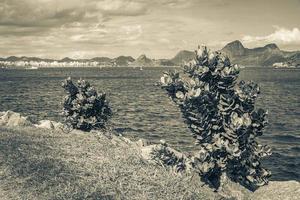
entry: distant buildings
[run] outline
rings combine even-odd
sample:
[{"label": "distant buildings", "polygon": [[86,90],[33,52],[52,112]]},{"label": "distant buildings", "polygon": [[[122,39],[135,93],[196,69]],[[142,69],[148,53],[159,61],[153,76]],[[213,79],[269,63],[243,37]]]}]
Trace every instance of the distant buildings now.
[{"label": "distant buildings", "polygon": [[53,68],[76,67],[101,67],[99,68],[106,67],[147,67],[170,66],[175,66],[172,62],[166,59],[160,59],[156,60],[147,58],[144,54],[136,60],[130,56],[121,56],[114,58],[101,57],[97,57],[92,59],[81,59],[77,60],[68,58],[64,58],[60,60],[45,59],[34,57],[17,57],[13,56],[6,58],[0,58],[0,68],[24,68],[28,69],[43,68]]},{"label": "distant buildings", "polygon": [[33,67],[42,68],[51,67],[53,68],[58,67],[56,68],[63,67],[102,67],[107,66],[105,67],[113,66],[113,63],[108,62],[88,61],[72,61],[66,62],[53,60],[49,61],[22,61],[24,60],[12,61],[3,60],[1,61],[0,62],[0,67],[8,67],[25,68],[29,68]]},{"label": "distant buildings", "polygon": [[300,67],[300,65],[298,64],[294,64],[287,62],[276,62],[278,63],[274,63],[272,66],[276,68],[293,68]]}]

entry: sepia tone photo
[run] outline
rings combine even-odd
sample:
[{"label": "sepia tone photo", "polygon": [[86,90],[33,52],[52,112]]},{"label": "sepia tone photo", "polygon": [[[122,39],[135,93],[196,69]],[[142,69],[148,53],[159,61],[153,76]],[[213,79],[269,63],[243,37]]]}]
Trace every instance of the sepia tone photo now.
[{"label": "sepia tone photo", "polygon": [[0,200],[296,200],[300,198],[300,0],[70,0],[0,0]]}]

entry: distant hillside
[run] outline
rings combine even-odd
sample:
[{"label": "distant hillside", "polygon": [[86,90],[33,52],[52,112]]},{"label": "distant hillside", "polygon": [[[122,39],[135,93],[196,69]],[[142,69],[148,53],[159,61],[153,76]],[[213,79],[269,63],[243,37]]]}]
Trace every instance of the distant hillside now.
[{"label": "distant hillside", "polygon": [[71,62],[75,61],[75,60],[68,57],[66,57],[58,61],[63,62]]},{"label": "distant hillside", "polygon": [[[76,66],[80,66],[84,63],[93,63],[86,66],[98,66],[115,66],[119,67],[130,66],[142,66],[146,67],[159,66],[178,66],[182,65],[196,57],[195,56],[195,52],[186,50],[182,50],[177,53],[172,59],[152,59],[143,54],[136,59],[130,56],[120,56],[115,58],[101,57],[97,57],[90,59],[74,59],[67,57],[60,60],[49,59],[45,59],[34,57],[20,57],[12,56],[5,58],[0,58],[0,65],[4,65],[5,62],[14,63],[20,62],[19,67],[22,63],[37,62],[43,62],[52,63],[56,61],[59,63],[80,63]],[[236,40],[227,44],[220,51],[226,54],[230,58],[232,63],[241,65],[250,66],[270,66],[276,63],[284,63],[290,66],[300,66],[300,51],[289,52],[280,50],[276,44],[268,44],[263,47],[259,47],[251,49],[249,48],[245,48],[240,41]]]},{"label": "distant hillside", "polygon": [[259,47],[251,49],[247,48],[245,48],[241,42],[237,40],[227,44],[225,47],[220,50],[220,51],[224,53],[230,58],[232,63],[233,63],[250,66],[252,65],[259,66],[270,66],[275,63],[280,62],[298,62],[300,61],[299,56],[299,52],[288,52],[280,50],[276,44],[269,44],[263,47]]},{"label": "distant hillside", "polygon": [[299,66],[300,64],[300,51],[299,51],[295,53],[294,53],[290,56],[289,57],[287,62],[288,62],[295,66]]},{"label": "distant hillside", "polygon": [[113,61],[112,60],[111,58],[105,57],[94,57],[96,58],[92,58],[91,60],[102,63],[109,62]]},{"label": "distant hillside", "polygon": [[[225,47],[220,50],[222,52],[227,55],[230,59],[232,63],[249,66],[270,66],[275,63],[282,62],[297,66],[297,64],[300,65],[300,51],[290,52],[280,50],[276,44],[269,44],[263,47],[259,47],[251,49],[244,47],[240,41],[236,40],[227,44]],[[195,57],[195,53],[191,51],[184,50],[177,53],[176,57],[168,60],[176,65],[181,65],[188,61],[193,59]]]},{"label": "distant hillside", "polygon": [[127,66],[136,60],[130,56],[120,56],[118,57],[113,59],[114,65],[117,66]]},{"label": "distant hillside", "polygon": [[189,61],[195,57],[195,52],[191,51],[183,50],[179,52],[175,55],[175,57],[170,60],[170,61],[176,65],[180,65],[184,64],[184,63]]},{"label": "distant hillside", "polygon": [[150,67],[155,65],[154,61],[152,59],[145,57],[147,56],[143,54],[139,56],[132,64],[134,66]]},{"label": "distant hillside", "polygon": [[11,56],[9,57],[0,59],[3,61],[9,61],[13,62],[20,61],[34,61],[38,62],[43,61],[53,61],[53,59],[44,59],[36,57],[29,57],[23,56],[21,57]]}]

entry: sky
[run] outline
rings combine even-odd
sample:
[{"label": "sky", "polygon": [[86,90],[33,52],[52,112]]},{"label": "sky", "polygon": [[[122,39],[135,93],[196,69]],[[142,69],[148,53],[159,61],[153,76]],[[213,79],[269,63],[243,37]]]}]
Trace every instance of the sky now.
[{"label": "sky", "polygon": [[201,43],[215,50],[221,49],[225,44],[234,40],[239,40],[248,48],[263,46],[269,43],[276,43],[281,49],[289,51],[300,50],[300,0],[0,0],[0,57],[6,57],[11,55],[20,56],[33,56],[60,59],[64,57],[79,58],[89,58],[101,56],[114,57],[125,55],[137,57],[143,53],[152,58],[171,58],[180,50],[193,50]]}]

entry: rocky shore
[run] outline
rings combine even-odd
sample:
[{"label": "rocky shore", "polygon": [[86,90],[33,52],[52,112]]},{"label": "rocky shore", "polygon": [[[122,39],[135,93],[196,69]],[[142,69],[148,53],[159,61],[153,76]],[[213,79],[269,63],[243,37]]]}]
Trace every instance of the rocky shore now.
[{"label": "rocky shore", "polygon": [[[284,182],[272,181],[266,186],[260,188],[253,193],[236,183],[226,180],[223,188],[219,191],[215,192],[202,183],[197,175],[189,164],[191,157],[173,149],[163,142],[159,144],[152,144],[144,140],[132,141],[125,137],[106,132],[92,131],[88,133],[77,130],[73,130],[68,133],[63,132],[61,123],[48,120],[44,120],[33,123],[26,117],[12,111],[0,112],[0,172],[1,176],[0,189],[0,199],[37,199],[60,198],[56,195],[61,195],[62,199],[66,198],[75,199],[75,197],[68,196],[70,192],[74,195],[85,194],[88,199],[97,199],[93,190],[101,188],[102,193],[106,193],[105,199],[200,199],[224,199],[283,200],[297,200],[300,195],[300,183],[296,181],[288,181]],[[47,148],[47,152],[56,152],[65,159],[59,162],[58,166],[62,166],[60,162],[68,162],[63,165],[77,166],[76,175],[80,174],[79,182],[71,178],[69,182],[63,182],[58,177],[65,173],[63,168],[56,172],[55,160],[49,168],[45,167],[45,158],[49,156],[46,152],[39,158],[40,152],[38,151],[37,155],[33,154],[35,148],[45,148],[38,145],[34,147],[32,143],[37,140]],[[185,164],[185,169],[179,172],[175,166],[166,166],[155,158],[155,152],[162,149],[167,151],[179,160],[183,160]],[[30,150],[30,159],[24,160],[23,152]],[[28,176],[23,175],[28,168],[32,170]],[[56,189],[55,180],[62,185]],[[38,168],[30,165],[41,162]],[[62,190],[68,190],[72,187],[75,191],[62,192]],[[104,168],[110,172],[102,175]],[[33,158],[39,160],[31,164]],[[112,171],[112,166],[120,166]],[[138,172],[142,167],[145,172]],[[122,180],[118,185],[112,184]],[[42,169],[46,168],[45,172],[40,173]],[[24,186],[27,192],[21,191]],[[15,163],[19,159],[23,161],[19,163]],[[49,185],[49,180],[55,181]],[[51,145],[47,142],[50,137]],[[24,162],[31,163],[25,166]],[[67,154],[60,155],[62,151]],[[86,183],[81,185],[83,179]],[[52,188],[57,192],[53,194]],[[30,138],[25,143],[25,138]],[[52,176],[57,177],[52,180]],[[36,180],[37,175],[40,179]],[[29,185],[27,180],[31,181]],[[93,185],[94,181],[98,182]],[[104,155],[106,153],[111,155]]]}]

